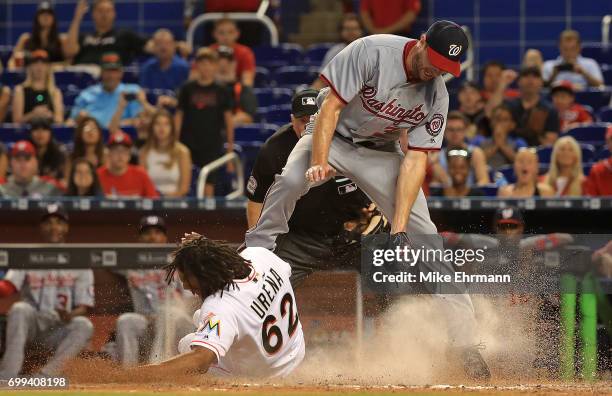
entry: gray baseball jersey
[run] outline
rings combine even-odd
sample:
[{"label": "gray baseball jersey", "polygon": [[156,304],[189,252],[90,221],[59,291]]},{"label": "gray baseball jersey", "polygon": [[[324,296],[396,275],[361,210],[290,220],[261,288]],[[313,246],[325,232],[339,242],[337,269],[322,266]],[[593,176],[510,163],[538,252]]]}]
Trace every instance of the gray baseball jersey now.
[{"label": "gray baseball jersey", "polygon": [[92,270],[20,270],[10,269],[4,278],[9,281],[20,291],[22,299],[41,311],[52,311],[59,309],[70,311],[80,305],[94,307],[93,274]]},{"label": "gray baseball jersey", "polygon": [[145,315],[153,315],[158,311],[170,292],[180,292],[178,282],[174,282],[169,286],[166,281],[166,272],[163,270],[129,270],[120,272],[127,278],[130,293],[134,308],[134,312]]},{"label": "gray baseball jersey", "polygon": [[[443,78],[439,77],[429,82],[409,82],[405,61],[406,55],[418,41],[394,35],[373,35],[356,40],[336,55],[322,71],[321,76],[333,91],[346,105],[340,114],[336,131],[355,142],[370,141],[380,144],[398,139],[402,130],[407,128],[409,148],[416,150],[437,150],[441,147],[444,127],[448,109],[448,94]],[[319,100],[330,91],[322,91]]]}]

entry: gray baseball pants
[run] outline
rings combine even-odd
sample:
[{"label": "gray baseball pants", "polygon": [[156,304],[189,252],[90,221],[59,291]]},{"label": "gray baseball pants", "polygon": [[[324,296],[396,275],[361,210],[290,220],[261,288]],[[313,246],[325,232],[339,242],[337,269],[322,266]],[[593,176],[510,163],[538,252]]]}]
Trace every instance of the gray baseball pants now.
[{"label": "gray baseball pants", "polygon": [[74,317],[69,323],[62,322],[55,311],[39,311],[27,302],[16,302],[10,309],[7,316],[6,343],[5,353],[0,364],[0,378],[4,378],[17,376],[22,368],[26,343],[34,341],[55,349],[53,356],[45,366],[40,370],[43,375],[55,375],[60,371],[64,363],[75,356],[86,347],[93,334],[93,325],[90,320],[83,316]]},{"label": "gray baseball pants", "polygon": [[[340,174],[354,181],[359,188],[366,193],[388,219],[392,219],[395,212],[395,197],[396,185],[400,167],[404,157],[397,143],[393,142],[383,147],[369,148],[357,144],[335,135],[331,143],[328,162]],[[305,135],[299,141],[291,153],[281,174],[276,175],[274,184],[268,190],[259,220],[256,226],[248,231],[245,236],[246,247],[264,247],[270,250],[275,250],[277,237],[289,231],[288,222],[300,197],[306,194],[310,188],[323,183],[313,184],[306,180],[305,174],[310,166],[312,143],[312,135]],[[433,295],[442,300],[443,315],[447,320],[451,345],[457,347],[475,345],[477,336],[474,310],[470,296],[464,293],[438,292]],[[413,205],[406,230],[407,234],[422,235],[437,235],[437,230],[430,218],[426,199],[421,189]],[[436,271],[446,274],[454,272],[451,264],[446,262],[433,264],[425,262],[420,262],[421,271]],[[426,238],[431,244],[425,248],[443,248],[441,238]]]}]

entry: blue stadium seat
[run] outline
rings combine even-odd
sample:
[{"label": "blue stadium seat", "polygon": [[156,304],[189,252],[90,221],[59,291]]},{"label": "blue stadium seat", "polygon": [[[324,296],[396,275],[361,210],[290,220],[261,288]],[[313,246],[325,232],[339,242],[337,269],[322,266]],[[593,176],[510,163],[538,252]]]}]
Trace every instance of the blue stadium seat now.
[{"label": "blue stadium seat", "polygon": [[612,67],[608,66],[607,68],[602,70],[603,77],[604,83],[609,85],[612,84]]},{"label": "blue stadium seat", "polygon": [[607,49],[602,48],[601,44],[592,43],[586,44],[586,43],[582,45],[581,55],[585,57],[593,58],[601,64],[612,64],[612,47]]},{"label": "blue stadium seat", "polygon": [[591,162],[594,160],[596,151],[594,146],[590,144],[582,143],[581,143],[582,161],[583,163],[587,162]]},{"label": "blue stadium seat", "polygon": [[607,147],[603,147],[599,152],[596,157],[596,159],[597,161],[606,159],[610,158],[611,154],[610,151]]},{"label": "blue stadium seat", "polygon": [[489,184],[481,186],[477,187],[479,188],[484,192],[485,196],[493,197],[497,195],[498,187],[496,184]]},{"label": "blue stadium seat", "polygon": [[315,66],[321,66],[324,58],[329,49],[337,43],[317,43],[319,44],[314,44],[308,47],[304,55],[304,62],[310,65]]},{"label": "blue stadium seat", "polygon": [[63,88],[63,87],[74,86],[80,89],[86,88],[88,86],[96,83],[95,78],[91,74],[84,72],[60,71],[56,71],[54,74],[55,81],[57,86]]},{"label": "blue stadium seat", "polygon": [[600,109],[598,113],[597,114],[597,120],[601,122],[612,122],[612,107],[607,107]]},{"label": "blue stadium seat", "polygon": [[257,87],[267,87],[269,86],[271,81],[270,74],[269,70],[267,68],[258,66],[256,68],[254,85]]},{"label": "blue stadium seat", "polygon": [[256,141],[251,142],[243,142],[242,145],[244,159],[243,164],[245,172],[245,178],[248,180],[253,168],[258,154],[263,144],[262,142]]},{"label": "blue stadium seat", "polygon": [[0,124],[0,141],[6,144],[15,142],[20,140],[27,139],[29,136],[28,132],[23,128],[14,124]]},{"label": "blue stadium seat", "polygon": [[268,123],[281,125],[290,122],[291,117],[291,107],[290,103],[285,105],[275,106],[271,106],[265,109],[261,109],[260,114],[261,119]]},{"label": "blue stadium seat", "polygon": [[56,140],[60,142],[65,144],[70,142],[73,140],[74,136],[74,128],[72,127],[60,126],[53,126],[53,135]]},{"label": "blue stadium seat", "polygon": [[284,88],[258,88],[254,89],[254,95],[256,95],[259,108],[260,107],[266,107],[273,106],[290,104],[292,99],[293,93],[290,89]]},{"label": "blue stadium seat", "polygon": [[319,71],[318,67],[306,66],[286,66],[278,69],[274,74],[274,80],[278,86],[297,86],[303,84],[310,84],[318,77]]},{"label": "blue stadium seat", "polygon": [[301,46],[294,44],[282,44],[276,47],[270,46],[260,46],[253,48],[255,55],[257,65],[272,69],[284,66],[298,65],[302,60],[302,50]]},{"label": "blue stadium seat", "polygon": [[[545,164],[549,164],[551,160],[553,146],[541,146],[537,148],[538,162]],[[595,148],[592,144],[580,143],[582,158],[582,163],[591,162],[595,157]]]},{"label": "blue stadium seat", "polygon": [[601,108],[607,106],[610,102],[610,91],[604,91],[596,89],[589,89],[591,90],[580,91],[576,92],[576,102],[582,104],[591,106],[596,112]]},{"label": "blue stadium seat", "polygon": [[583,171],[584,175],[588,175],[590,172],[590,170],[594,164],[595,163],[592,162],[588,163],[584,163],[583,166]]},{"label": "blue stadium seat", "polygon": [[572,128],[565,133],[575,138],[578,142],[592,144],[596,146],[602,145],[605,139],[605,135],[608,124],[604,123],[596,123],[586,126],[581,126]]},{"label": "blue stadium seat", "polygon": [[20,71],[5,71],[1,74],[0,78],[0,82],[4,85],[11,87],[11,88],[21,83],[25,80],[25,73]]},{"label": "blue stadium seat", "polygon": [[550,161],[552,153],[552,146],[539,146],[537,148],[538,162],[541,163],[550,163]]},{"label": "blue stadium seat", "polygon": [[255,124],[239,126],[235,127],[235,136],[234,140],[242,145],[246,144],[243,142],[263,142],[275,132],[278,126],[271,124],[267,124],[263,123],[261,124]]},{"label": "blue stadium seat", "polygon": [[515,179],[514,169],[512,164],[508,164],[510,165],[505,165],[498,168],[498,172],[500,172],[509,183],[514,183]]},{"label": "blue stadium seat", "polygon": [[138,84],[139,82],[138,69],[134,67],[126,67],[125,69],[124,67],[124,72],[122,81],[123,83],[127,83]]}]

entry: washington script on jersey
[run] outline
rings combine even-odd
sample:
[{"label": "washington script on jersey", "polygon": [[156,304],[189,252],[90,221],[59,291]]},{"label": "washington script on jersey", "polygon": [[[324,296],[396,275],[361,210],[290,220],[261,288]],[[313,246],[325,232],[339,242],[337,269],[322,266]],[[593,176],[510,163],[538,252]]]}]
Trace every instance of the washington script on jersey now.
[{"label": "washington script on jersey", "polygon": [[375,97],[377,93],[377,88],[365,85],[359,95],[363,105],[364,109],[374,114],[378,117],[392,121],[396,126],[403,122],[416,126],[427,116],[422,110],[424,104],[422,103],[415,106],[411,109],[403,108],[396,97],[388,102],[379,101]]},{"label": "washington script on jersey", "polygon": [[270,268],[269,272],[264,274],[261,278],[262,279],[261,290],[262,290],[252,302],[250,308],[262,319],[264,318],[278,292],[283,284],[283,278],[272,268]]}]

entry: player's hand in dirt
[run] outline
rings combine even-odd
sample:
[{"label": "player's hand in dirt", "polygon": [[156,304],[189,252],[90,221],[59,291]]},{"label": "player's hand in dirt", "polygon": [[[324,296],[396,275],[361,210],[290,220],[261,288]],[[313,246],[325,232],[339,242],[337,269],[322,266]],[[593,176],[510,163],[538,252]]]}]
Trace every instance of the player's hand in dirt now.
[{"label": "player's hand in dirt", "polygon": [[323,181],[335,176],[336,170],[332,166],[328,164],[322,165],[314,165],[309,168],[305,174],[306,178],[309,182],[316,182]]}]

